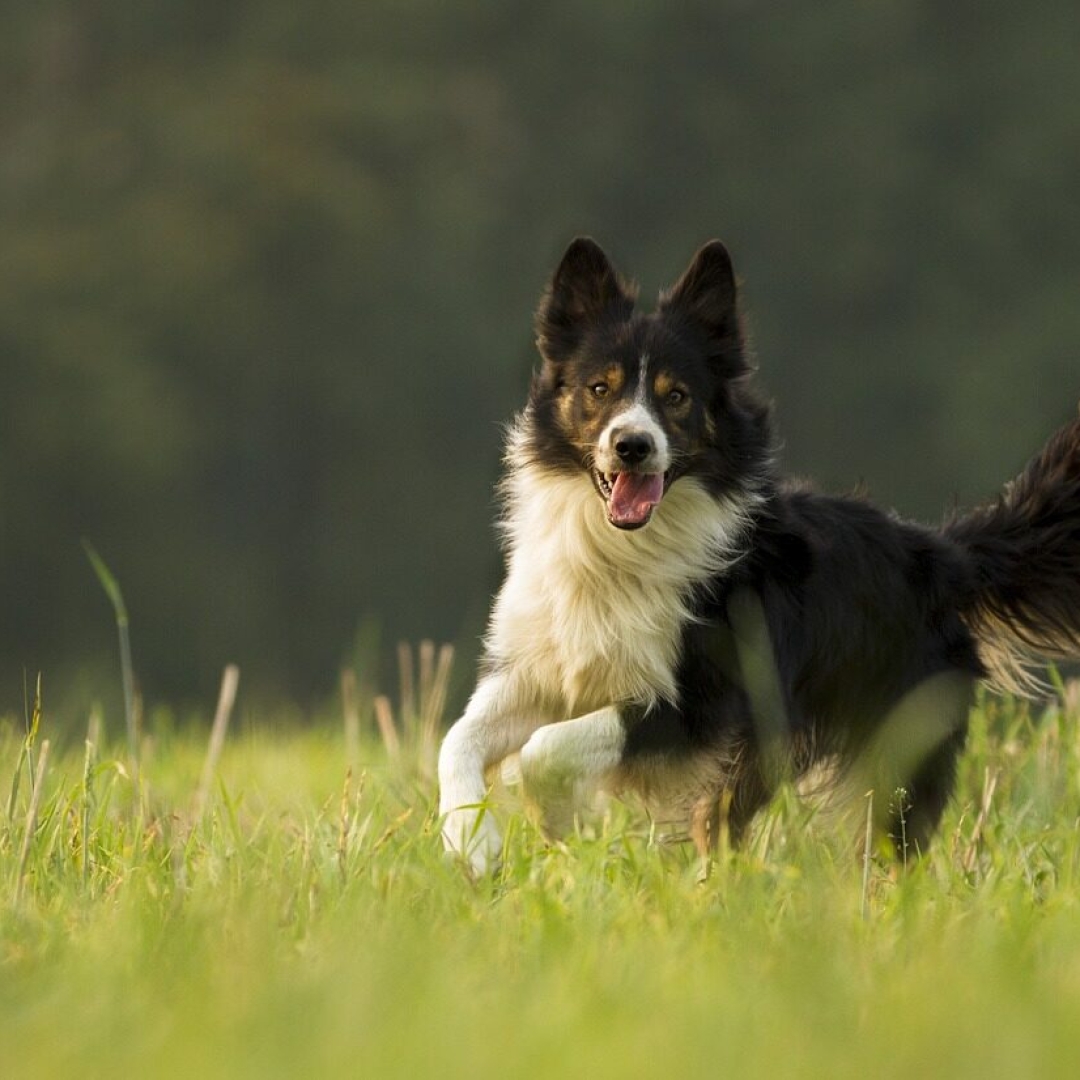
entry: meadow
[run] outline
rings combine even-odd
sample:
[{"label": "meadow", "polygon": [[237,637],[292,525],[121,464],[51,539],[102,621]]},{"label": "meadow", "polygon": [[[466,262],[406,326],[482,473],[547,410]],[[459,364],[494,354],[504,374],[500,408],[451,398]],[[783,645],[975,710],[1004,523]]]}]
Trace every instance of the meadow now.
[{"label": "meadow", "polygon": [[0,725],[0,1077],[586,1076],[723,1075],[784,1077],[1075,1076],[1080,1059],[1080,685],[1071,682],[1038,707],[986,696],[975,710],[957,796],[929,853],[902,869],[860,851],[787,791],[760,817],[744,850],[721,852],[706,878],[690,844],[659,834],[639,807],[614,802],[563,844],[547,845],[522,812],[513,785],[495,792],[492,809],[507,828],[503,864],[494,877],[473,882],[441,852],[432,766],[442,701],[361,701],[346,680],[344,711],[299,726],[241,712],[227,731],[220,710],[215,730],[148,719],[134,761],[119,718],[91,718],[85,741],[51,730],[48,709]]}]

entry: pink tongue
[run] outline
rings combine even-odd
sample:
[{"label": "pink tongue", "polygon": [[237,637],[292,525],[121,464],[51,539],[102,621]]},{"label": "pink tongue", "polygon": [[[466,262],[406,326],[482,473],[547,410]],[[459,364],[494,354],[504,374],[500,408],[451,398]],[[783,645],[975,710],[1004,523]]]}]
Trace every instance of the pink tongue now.
[{"label": "pink tongue", "polygon": [[644,525],[648,520],[654,507],[659,503],[663,495],[663,474],[635,474],[622,472],[616,475],[609,502],[609,517],[612,523],[621,526]]}]

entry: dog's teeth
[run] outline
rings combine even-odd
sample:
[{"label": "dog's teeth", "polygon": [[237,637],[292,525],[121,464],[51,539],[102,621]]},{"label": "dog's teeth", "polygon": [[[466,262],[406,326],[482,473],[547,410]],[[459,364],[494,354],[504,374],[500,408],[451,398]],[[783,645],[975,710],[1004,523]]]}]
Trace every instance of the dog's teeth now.
[{"label": "dog's teeth", "polygon": [[597,469],[595,475],[598,485],[605,498],[610,497],[618,473],[608,473],[601,470]]}]

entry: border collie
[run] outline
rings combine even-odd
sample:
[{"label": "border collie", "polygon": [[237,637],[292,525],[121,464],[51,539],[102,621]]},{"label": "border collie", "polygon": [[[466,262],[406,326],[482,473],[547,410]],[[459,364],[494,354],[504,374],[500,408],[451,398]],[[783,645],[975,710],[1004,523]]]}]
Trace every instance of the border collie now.
[{"label": "border collie", "polygon": [[904,853],[924,848],[950,795],[975,685],[980,679],[1012,691],[1033,689],[1037,659],[1080,656],[1080,418],[1061,429],[996,502],[933,529],[903,522],[855,498],[826,496],[780,482],[775,474],[769,409],[753,385],[731,261],[720,241],[707,243],[650,315],[635,310],[635,294],[592,239],[573,241],[542,297],[535,320],[541,363],[525,408],[509,429],[503,496],[508,571],[492,611],[480,679],[466,709],[443,741],[439,762],[443,838],[478,873],[492,867],[502,850],[499,829],[486,806],[488,770],[518,751],[524,791],[551,836],[572,825],[575,808],[598,790],[635,790],[686,825],[703,855],[724,831],[734,844],[780,783],[826,766],[874,790],[876,828]]}]

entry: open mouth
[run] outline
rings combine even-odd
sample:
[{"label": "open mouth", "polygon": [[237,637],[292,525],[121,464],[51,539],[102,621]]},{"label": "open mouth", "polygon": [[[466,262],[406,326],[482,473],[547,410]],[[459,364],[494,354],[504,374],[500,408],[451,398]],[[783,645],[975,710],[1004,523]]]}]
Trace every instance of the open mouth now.
[{"label": "open mouth", "polygon": [[609,473],[593,470],[594,481],[607,506],[609,522],[617,528],[626,529],[637,529],[648,523],[655,508],[662,499],[670,479],[670,471],[663,473],[637,473],[625,472]]}]

